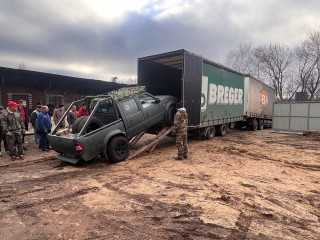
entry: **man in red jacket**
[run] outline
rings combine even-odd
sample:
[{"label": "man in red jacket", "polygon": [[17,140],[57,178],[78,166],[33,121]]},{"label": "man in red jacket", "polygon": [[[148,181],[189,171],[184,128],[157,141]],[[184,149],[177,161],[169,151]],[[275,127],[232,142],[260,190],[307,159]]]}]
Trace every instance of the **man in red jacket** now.
[{"label": "man in red jacket", "polygon": [[87,116],[89,116],[89,110],[86,103],[83,103],[78,112],[78,117]]},{"label": "man in red jacket", "polygon": [[[18,111],[19,111],[21,115],[22,121],[23,122],[25,126],[25,130],[28,131],[29,118],[28,114],[27,105],[25,100],[19,100],[19,104],[20,106],[18,107]],[[22,135],[23,144],[26,142],[25,141],[25,134]],[[27,148],[23,145],[23,148],[25,150],[27,150]]]}]

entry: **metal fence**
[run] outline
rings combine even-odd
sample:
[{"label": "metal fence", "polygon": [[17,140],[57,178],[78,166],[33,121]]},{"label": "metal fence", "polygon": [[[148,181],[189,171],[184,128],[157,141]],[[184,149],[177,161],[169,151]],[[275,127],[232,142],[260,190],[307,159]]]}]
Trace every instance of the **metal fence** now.
[{"label": "metal fence", "polygon": [[309,130],[316,131],[320,131],[320,102],[297,102],[289,103],[274,103],[273,108],[272,126],[273,130],[280,131],[284,131],[301,132]]}]

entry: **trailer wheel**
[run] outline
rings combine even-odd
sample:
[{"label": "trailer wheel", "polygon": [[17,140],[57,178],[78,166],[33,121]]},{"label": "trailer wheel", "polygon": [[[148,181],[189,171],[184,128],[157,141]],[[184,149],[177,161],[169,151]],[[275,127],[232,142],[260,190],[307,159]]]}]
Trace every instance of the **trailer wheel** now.
[{"label": "trailer wheel", "polygon": [[115,136],[109,143],[107,149],[107,155],[109,159],[113,162],[117,163],[122,161],[126,159],[129,155],[130,151],[130,147],[129,144],[128,139],[122,136]]},{"label": "trailer wheel", "polygon": [[[103,126],[102,122],[98,119],[98,118],[94,117],[90,119],[86,129],[85,129],[83,133],[85,134],[93,131]],[[76,126],[75,132],[73,130],[73,134],[74,133],[79,133],[85,124],[88,118],[88,116],[83,116],[81,120],[80,120]]]},{"label": "trailer wheel", "polygon": [[250,130],[253,131],[257,131],[258,127],[258,122],[256,118],[252,118],[250,122]]},{"label": "trailer wheel", "polygon": [[258,119],[258,125],[257,129],[259,130],[263,130],[264,128],[264,120],[262,119]]},{"label": "trailer wheel", "polygon": [[217,125],[216,127],[217,135],[220,136],[225,136],[227,132],[227,126],[224,124],[220,124],[222,125]]},{"label": "trailer wheel", "polygon": [[215,134],[215,128],[213,125],[212,127],[208,127],[206,128],[205,139],[209,140],[214,138]]}]

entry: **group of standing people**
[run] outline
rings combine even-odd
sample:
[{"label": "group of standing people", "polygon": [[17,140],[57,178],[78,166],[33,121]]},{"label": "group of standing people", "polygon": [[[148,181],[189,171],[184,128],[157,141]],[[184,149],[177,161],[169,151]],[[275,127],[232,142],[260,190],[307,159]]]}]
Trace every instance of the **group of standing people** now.
[{"label": "group of standing people", "polygon": [[25,151],[28,149],[24,146],[25,140],[25,136],[30,121],[34,130],[35,138],[35,142],[39,147],[42,151],[48,151],[52,149],[49,144],[47,135],[51,130],[51,120],[48,114],[49,110],[47,106],[37,105],[36,109],[32,113],[29,119],[28,111],[26,107],[26,100],[20,100],[19,103],[12,101],[8,102],[6,110],[4,107],[0,106],[0,156],[2,156],[1,146],[2,140],[6,152],[7,152],[13,161],[18,159],[23,160],[25,157]]},{"label": "group of standing people", "polygon": [[[85,116],[89,116],[89,110],[86,103],[83,103],[79,109],[79,111],[77,111],[77,107],[74,105],[72,106],[70,110],[67,114],[67,118],[66,118],[68,126],[71,126],[76,120],[79,117]],[[59,107],[53,111],[52,115],[53,121],[55,125],[59,125],[59,128],[62,129],[66,127],[66,121],[62,121],[59,123],[60,119],[64,116],[65,112],[65,110],[64,105],[59,105]]]},{"label": "group of standing people", "polygon": [[12,160],[20,159],[23,160],[25,156],[24,150],[27,150],[24,145],[25,139],[25,134],[28,129],[28,124],[29,120],[27,111],[26,106],[26,100],[20,100],[19,104],[15,102],[11,101],[7,104],[7,108],[0,106],[0,156],[2,156],[1,142],[3,141],[5,150],[10,155]]}]

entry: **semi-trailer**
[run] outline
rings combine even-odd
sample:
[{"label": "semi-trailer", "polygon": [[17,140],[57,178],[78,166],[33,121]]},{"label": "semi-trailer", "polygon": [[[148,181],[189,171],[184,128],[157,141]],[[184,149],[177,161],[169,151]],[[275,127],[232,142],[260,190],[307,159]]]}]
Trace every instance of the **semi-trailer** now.
[{"label": "semi-trailer", "polygon": [[146,86],[148,92],[155,95],[171,95],[177,98],[187,110],[189,117],[189,134],[201,139],[210,139],[217,135],[224,136],[228,129],[245,127],[251,130],[261,130],[267,123],[270,124],[272,117],[272,106],[275,99],[275,90],[271,87],[255,78],[250,75],[241,73],[197,55],[183,49],[175,51],[169,52],[138,58],[138,85]]}]

